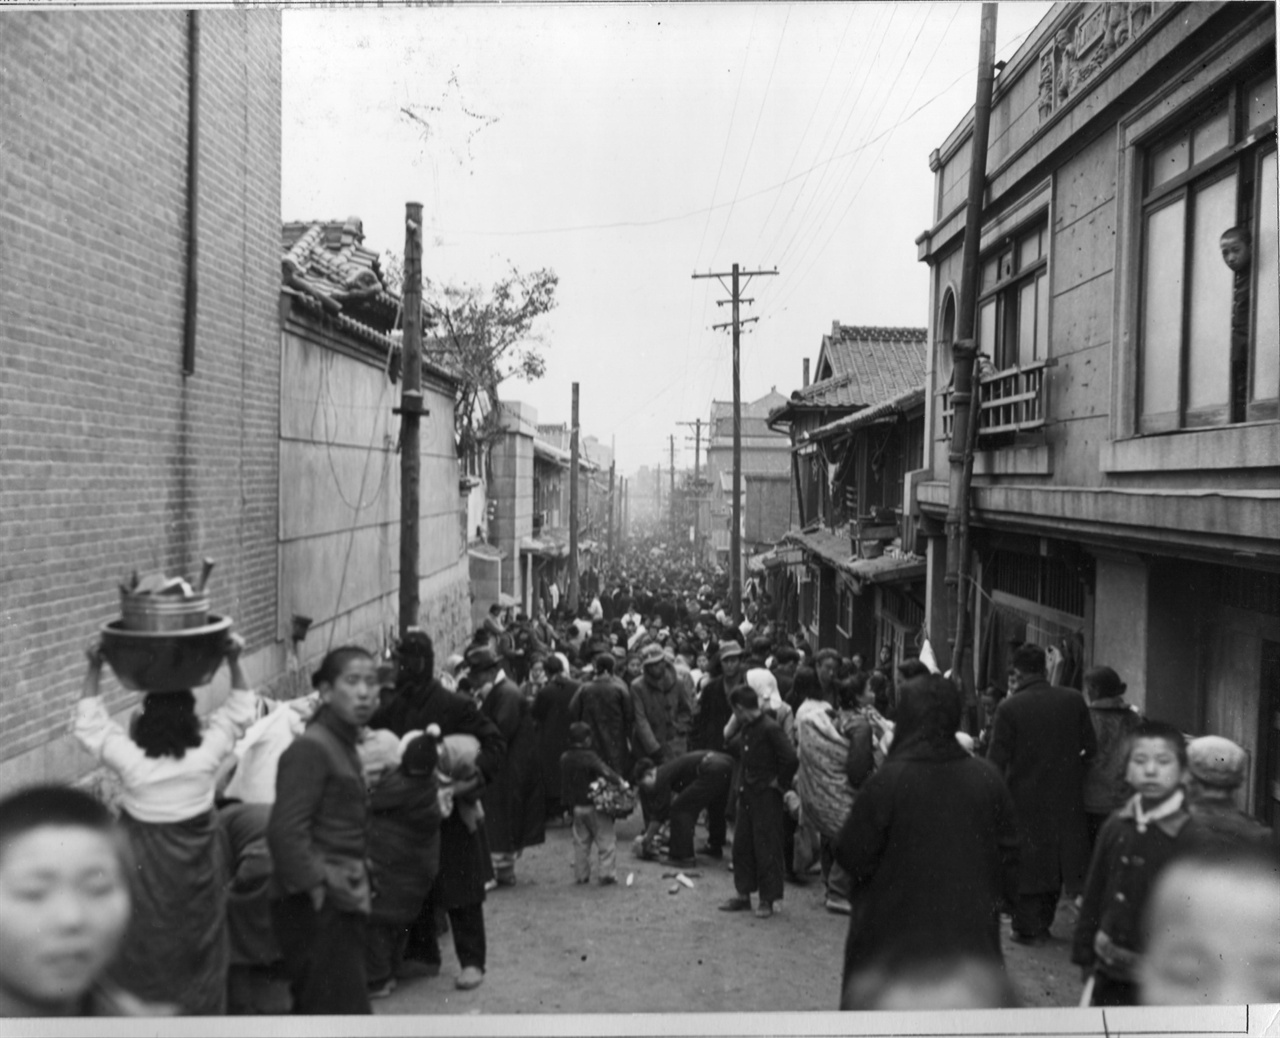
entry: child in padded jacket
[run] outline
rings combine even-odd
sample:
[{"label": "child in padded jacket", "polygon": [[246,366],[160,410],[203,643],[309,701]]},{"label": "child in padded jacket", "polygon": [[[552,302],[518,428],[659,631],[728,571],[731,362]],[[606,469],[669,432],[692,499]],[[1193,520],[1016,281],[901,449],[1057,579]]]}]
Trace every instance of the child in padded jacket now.
[{"label": "child in padded jacket", "polygon": [[1160,872],[1183,845],[1194,839],[1194,824],[1186,806],[1183,784],[1187,763],[1186,741],[1176,728],[1160,721],[1144,721],[1131,732],[1126,778],[1136,794],[1103,823],[1089,869],[1073,943],[1072,959],[1093,979],[1092,1005],[1137,1005],[1137,971],[1143,949],[1141,922],[1148,896]]}]

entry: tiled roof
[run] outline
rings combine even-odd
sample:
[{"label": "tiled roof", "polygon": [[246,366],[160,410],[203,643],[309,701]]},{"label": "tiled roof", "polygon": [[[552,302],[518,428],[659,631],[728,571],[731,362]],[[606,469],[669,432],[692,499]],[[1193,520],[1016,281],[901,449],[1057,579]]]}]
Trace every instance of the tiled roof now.
[{"label": "tiled roof", "polygon": [[927,358],[927,328],[846,326],[836,323],[830,334],[824,336],[819,355],[818,370],[832,369],[830,376],[792,393],[791,399],[770,416],[771,422],[786,418],[797,409],[855,409],[899,396],[925,383]]},{"label": "tiled roof", "polygon": [[924,385],[919,385],[895,397],[873,404],[854,413],[840,418],[814,429],[801,439],[822,439],[832,435],[849,432],[880,420],[903,413],[923,405],[925,397]]},{"label": "tiled roof", "polygon": [[[302,308],[326,319],[338,328],[362,340],[389,350],[401,346],[401,297],[385,288],[378,254],[365,246],[361,221],[354,217],[344,221],[292,221],[282,225],[282,292],[293,297]],[[454,377],[447,367],[424,357],[424,369],[446,377]]]},{"label": "tiled roof", "polygon": [[[769,393],[756,400],[748,402],[744,401],[741,405],[741,413],[744,418],[751,417],[765,419],[772,411],[786,402],[786,397],[772,388]],[[714,425],[718,419],[732,418],[733,410],[732,401],[720,401],[712,400],[711,423]]]}]

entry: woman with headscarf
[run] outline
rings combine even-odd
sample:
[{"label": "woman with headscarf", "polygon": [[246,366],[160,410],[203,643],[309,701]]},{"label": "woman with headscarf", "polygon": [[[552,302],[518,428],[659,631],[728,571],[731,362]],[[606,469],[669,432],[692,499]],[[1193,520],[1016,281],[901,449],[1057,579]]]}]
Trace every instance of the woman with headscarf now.
[{"label": "woman with headscarf", "polygon": [[858,972],[898,947],[911,946],[925,938],[933,949],[1002,963],[999,933],[1000,910],[1016,898],[1019,839],[1012,800],[1002,778],[985,761],[969,756],[956,740],[963,708],[962,693],[949,680],[933,675],[914,679],[900,686],[894,740],[885,763],[868,779],[855,800],[835,846],[836,859],[850,876],[852,913],[846,945],[842,991]]}]

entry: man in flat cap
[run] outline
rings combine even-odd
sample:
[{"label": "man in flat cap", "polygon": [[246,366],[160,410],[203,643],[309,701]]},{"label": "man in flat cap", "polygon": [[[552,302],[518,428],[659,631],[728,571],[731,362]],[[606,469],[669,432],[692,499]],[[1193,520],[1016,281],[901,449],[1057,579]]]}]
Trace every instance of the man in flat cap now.
[{"label": "man in flat cap", "polygon": [[1247,771],[1247,754],[1243,748],[1223,736],[1209,735],[1192,740],[1188,745],[1188,788],[1189,810],[1199,835],[1209,841],[1232,844],[1268,844],[1271,839],[1271,830],[1237,807],[1234,799],[1236,790],[1243,784]]},{"label": "man in flat cap", "polygon": [[687,674],[680,674],[659,645],[651,643],[641,650],[641,674],[630,684],[634,706],[635,728],[633,742],[635,751],[658,764],[674,759],[687,751],[693,713],[693,693],[691,681]]}]

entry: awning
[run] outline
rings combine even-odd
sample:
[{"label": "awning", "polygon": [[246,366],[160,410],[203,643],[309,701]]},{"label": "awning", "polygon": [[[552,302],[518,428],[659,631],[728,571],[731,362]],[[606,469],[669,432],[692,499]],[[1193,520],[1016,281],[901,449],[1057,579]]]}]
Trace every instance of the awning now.
[{"label": "awning", "polygon": [[804,561],[804,551],[798,547],[785,545],[780,545],[764,556],[764,565],[766,569],[773,569],[785,566],[801,565]]},{"label": "awning", "polygon": [[813,430],[803,438],[807,441],[819,440],[834,435],[847,433],[876,422],[895,418],[904,412],[923,405],[925,393],[923,387],[916,387],[890,399],[873,404],[851,415],[845,416]]},{"label": "awning", "polygon": [[927,560],[917,556],[897,556],[883,555],[877,558],[853,560],[849,568],[850,572],[861,581],[880,584],[913,580],[924,577],[927,571]]},{"label": "awning", "polygon": [[519,551],[547,558],[556,558],[568,556],[568,544],[549,539],[536,537],[526,537],[521,540]]}]

